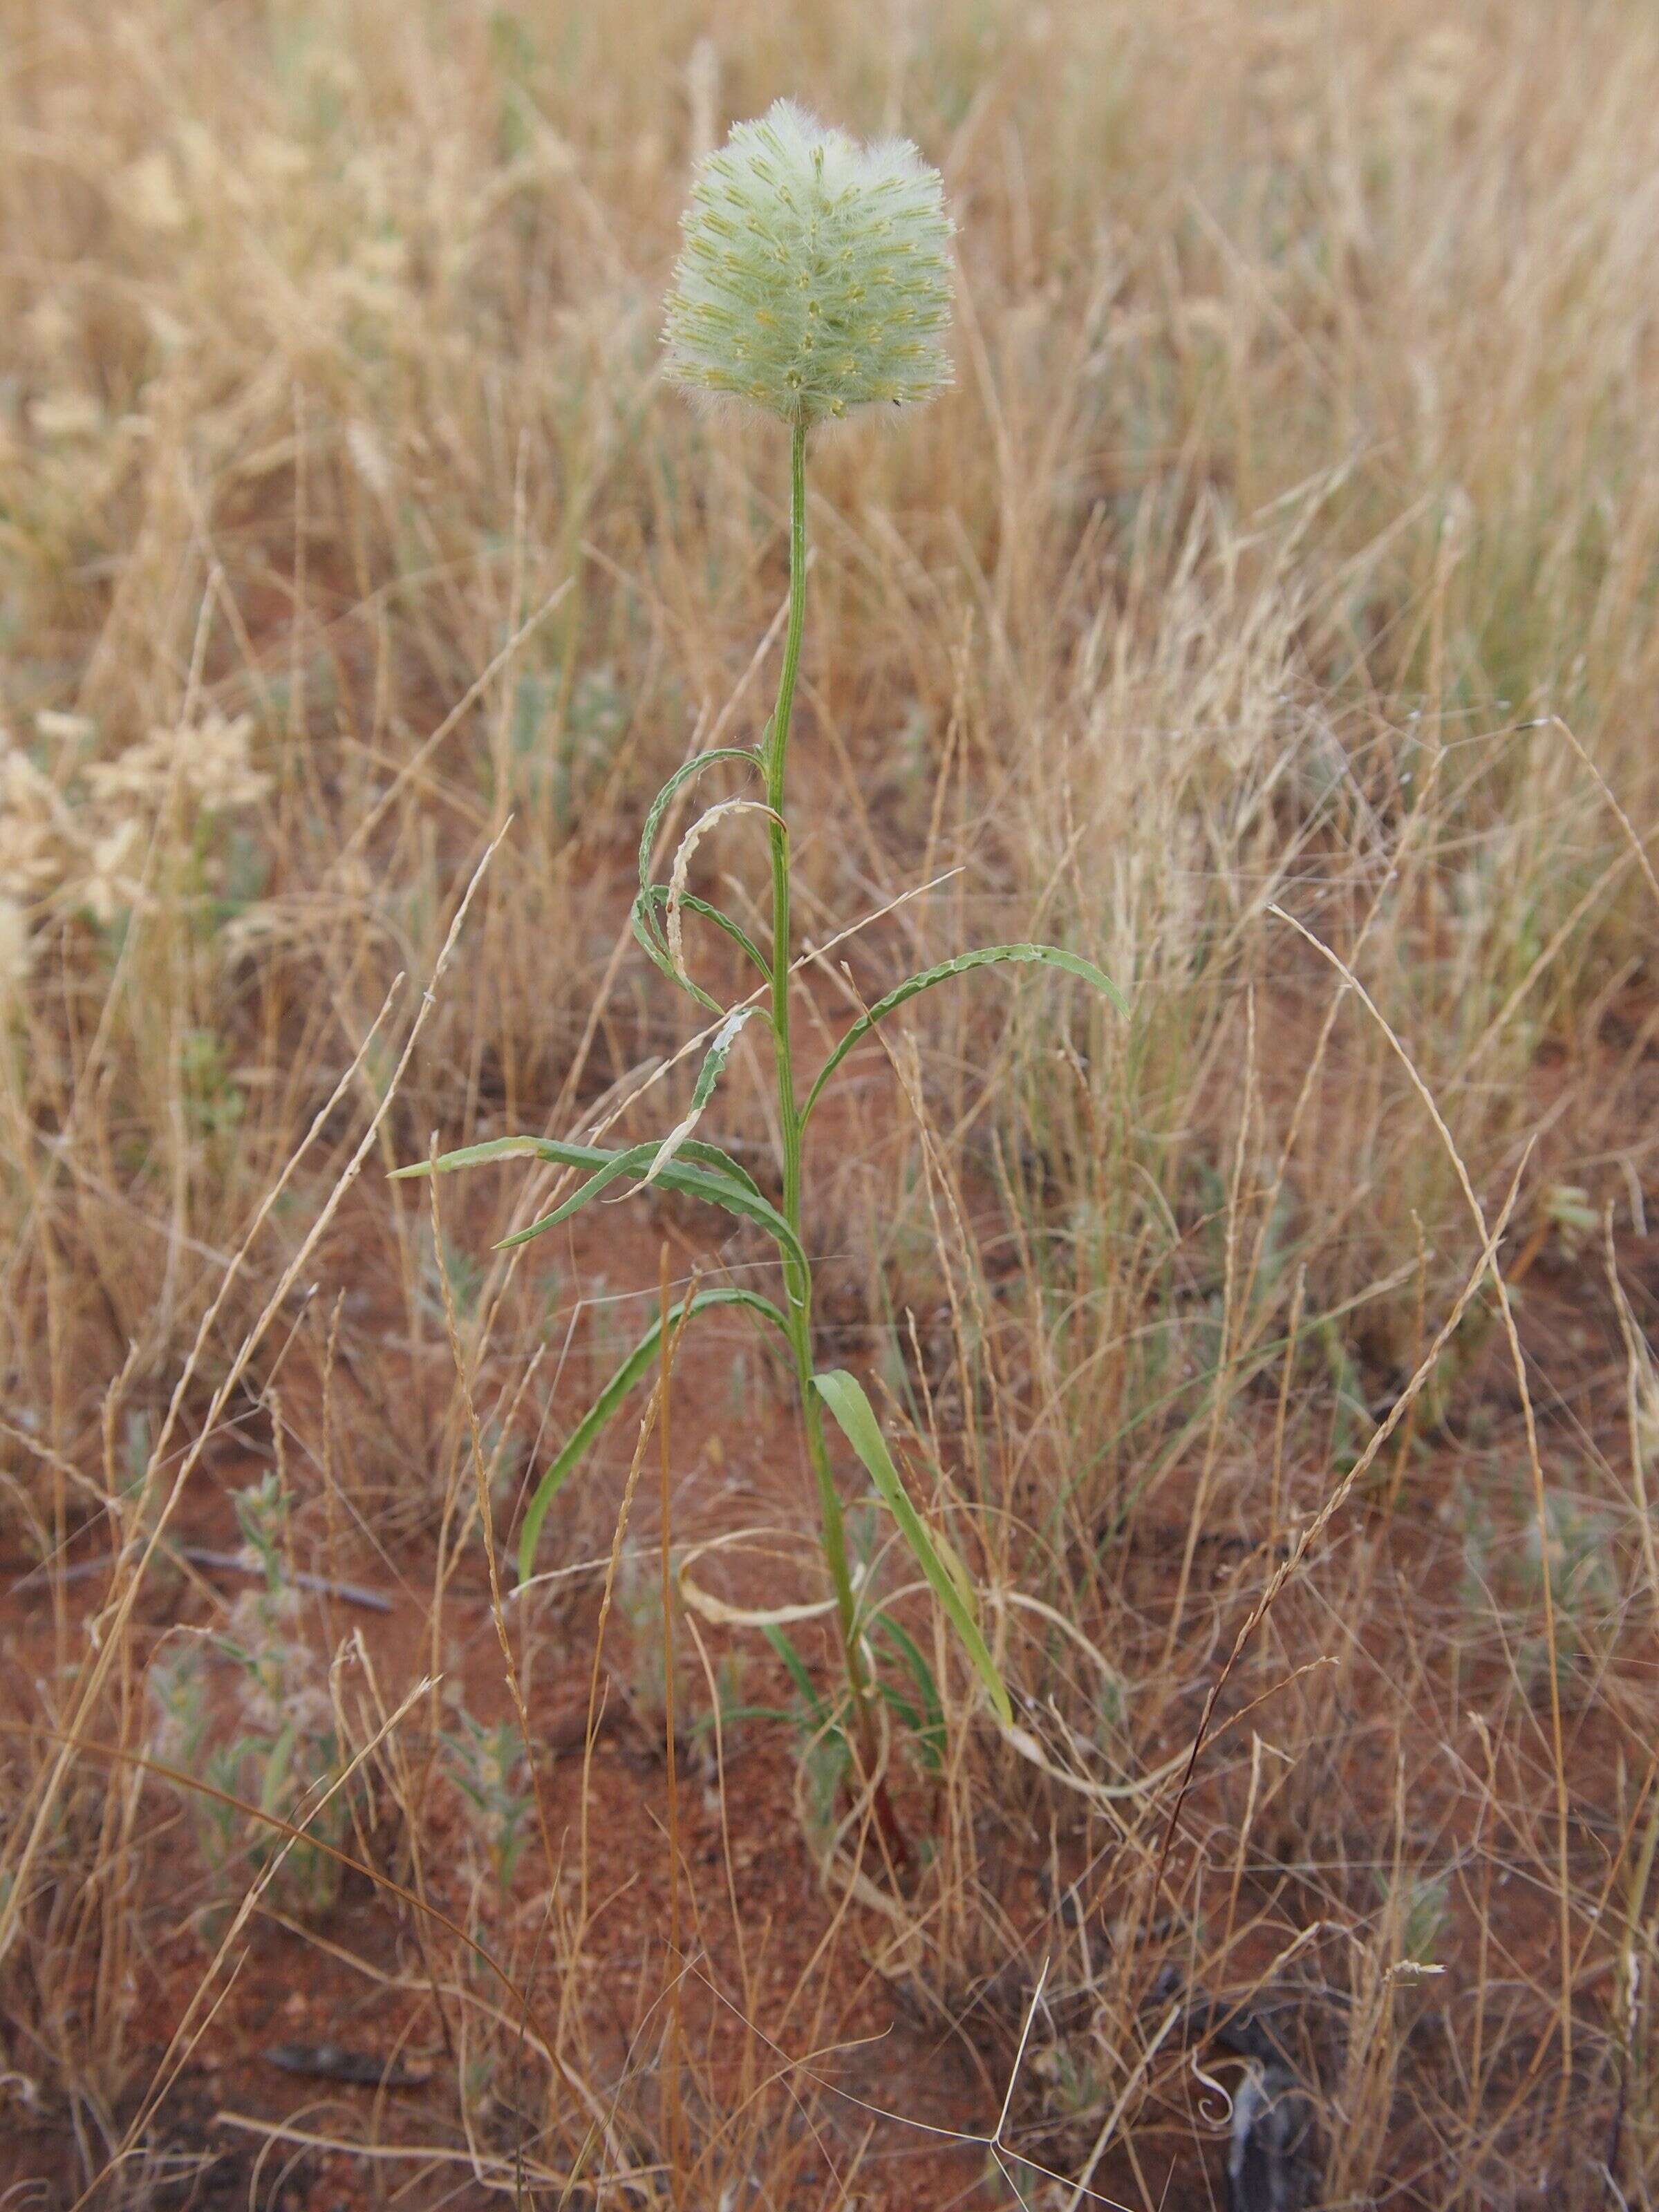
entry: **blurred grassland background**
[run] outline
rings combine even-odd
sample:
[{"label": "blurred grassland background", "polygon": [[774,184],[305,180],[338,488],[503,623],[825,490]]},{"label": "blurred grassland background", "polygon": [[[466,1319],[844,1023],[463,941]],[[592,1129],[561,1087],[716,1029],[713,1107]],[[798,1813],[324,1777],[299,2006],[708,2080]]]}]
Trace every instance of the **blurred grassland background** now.
[{"label": "blurred grassland background", "polygon": [[[1205,1069],[1235,1066],[1246,990],[1307,995],[1308,957],[1262,910],[1277,894],[1371,922],[1360,970],[1494,1187],[1536,1116],[1526,1080],[1546,1046],[1579,1051],[1650,940],[1647,896],[1595,786],[1542,715],[1568,720],[1638,821],[1652,808],[1659,416],[1652,405],[1657,24],[1612,2],[1580,9],[1423,8],[643,9],[10,7],[3,175],[6,1119],[9,1371],[70,1447],[131,1340],[138,1374],[165,1374],[246,1213],[364,1032],[393,972],[428,970],[484,834],[515,814],[404,1100],[409,1126],[451,1131],[485,1079],[513,1106],[562,1074],[613,932],[604,872],[644,793],[734,684],[778,593],[777,455],[766,431],[705,424],[656,388],[658,304],[690,157],[786,83],[854,127],[906,129],[945,167],[963,264],[957,390],[899,436],[846,435],[821,462],[808,774],[852,834],[807,844],[823,899],[891,895],[930,830],[1009,935],[1042,919],[1135,987],[1139,1014],[1122,1054],[1131,1119],[1178,1178]],[[1409,1256],[1413,1206],[1440,1248],[1458,1208],[1381,1040],[1347,1024],[1332,1137],[1297,1227],[1349,1288]],[[1614,1085],[1555,1100],[1550,1146],[1595,1158]]]},{"label": "blurred grassland background", "polygon": [[[1481,1248],[1457,1174],[1401,1060],[1425,1083],[1490,1216],[1521,1175],[1508,1248],[1603,1280],[1602,1213],[1649,1255],[1658,1141],[1651,825],[1659,816],[1659,15],[1643,0],[1276,4],[1242,0],[3,0],[0,42],[0,1522],[23,1565],[122,1504],[256,1209],[325,1115],[208,1327],[179,1418],[198,1422],[380,1103],[467,882],[509,817],[362,1178],[329,1230],[223,1411],[228,1430],[268,1435],[275,1401],[377,1530],[430,1530],[468,1449],[421,1191],[372,1170],[508,1128],[561,1129],[681,1034],[658,979],[617,945],[643,805],[697,735],[757,736],[767,683],[750,667],[784,589],[782,439],[769,427],[700,416],[659,385],[659,308],[693,158],[781,93],[863,134],[902,131],[941,167],[959,234],[956,388],[927,412],[828,438],[813,469],[815,553],[797,765],[803,927],[818,942],[919,879],[956,872],[848,948],[864,996],[966,943],[1044,935],[1098,960],[1133,1002],[1120,1024],[1064,987],[939,993],[914,1009],[916,1108],[836,1154],[812,1227],[861,1316],[937,1304],[1006,1391],[961,1455],[1043,1541],[984,1540],[1091,1631],[1115,1604],[1099,1532],[1184,1480],[1260,1539],[1267,1473],[1228,1457],[1244,1393],[1286,1378],[1292,1462],[1340,1468],[1410,1371]],[[462,1332],[483,1410],[506,1431],[559,1280],[483,1273],[516,1194],[493,1185],[455,1203]],[[1603,1512],[1610,1595],[1590,1631],[1604,1680],[1651,1609],[1630,1480],[1573,1434],[1545,1468],[1558,1514]],[[71,2095],[120,2104],[119,2008],[54,2012],[39,1962],[21,2009]],[[928,1124],[968,1182],[984,1249],[949,1257]],[[1431,1393],[1423,1429],[1453,1421],[1485,1302]],[[45,1741],[3,1753],[11,1802],[33,1808]],[[1274,905],[1349,963],[1382,1019],[1369,1016]],[[752,866],[753,825],[727,824],[702,856],[726,872]],[[738,1135],[766,1136],[759,1096],[724,1109]]]},{"label": "blurred grassland background", "polygon": [[[1595,1051],[1597,1019],[1639,975],[1653,912],[1615,820],[1548,715],[1567,720],[1638,821],[1652,818],[1659,505],[1653,320],[1659,27],[1640,6],[1509,9],[955,6],[727,9],[15,5],[4,81],[4,885],[8,1376],[71,1455],[132,1343],[134,1382],[167,1375],[250,1211],[364,1034],[393,973],[428,971],[485,836],[514,815],[402,1103],[405,1127],[454,1133],[479,1103],[542,1103],[565,1073],[613,938],[618,860],[641,800],[733,687],[778,599],[778,453],[765,429],[704,422],[657,388],[659,301],[691,156],[787,84],[861,130],[905,129],[943,166],[961,237],[958,388],[897,436],[862,427],[823,455],[805,775],[845,835],[805,841],[824,915],[890,897],[921,851],[969,871],[951,897],[1009,936],[1042,923],[1133,987],[1138,1014],[1106,1083],[1165,1194],[1224,1156],[1245,1012],[1308,1013],[1319,970],[1265,906],[1286,896],[1334,932],[1370,921],[1358,965],[1487,1188],[1503,1188],[1539,1115],[1531,1081],[1547,1050],[1597,1080],[1557,1083],[1534,1181],[1606,1164],[1621,1096]],[[1383,1039],[1350,1021],[1309,1125],[1295,1234],[1334,1291],[1352,1291],[1414,1255],[1413,1211],[1449,1268],[1468,1224]],[[1041,1024],[998,1062],[1015,1114]]]}]

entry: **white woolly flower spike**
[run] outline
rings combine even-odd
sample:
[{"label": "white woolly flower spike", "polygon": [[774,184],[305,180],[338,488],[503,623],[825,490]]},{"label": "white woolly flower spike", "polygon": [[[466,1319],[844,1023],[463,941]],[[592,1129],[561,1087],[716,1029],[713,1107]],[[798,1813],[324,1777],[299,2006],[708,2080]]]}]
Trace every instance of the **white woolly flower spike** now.
[{"label": "white woolly flower spike", "polygon": [[865,148],[784,100],[761,118],[736,125],[724,146],[698,163],[665,322],[669,375],[681,384],[759,407],[796,426],[810,427],[864,405],[926,401],[951,380],[944,337],[951,314],[950,226],[939,175],[908,142],[891,140]]}]

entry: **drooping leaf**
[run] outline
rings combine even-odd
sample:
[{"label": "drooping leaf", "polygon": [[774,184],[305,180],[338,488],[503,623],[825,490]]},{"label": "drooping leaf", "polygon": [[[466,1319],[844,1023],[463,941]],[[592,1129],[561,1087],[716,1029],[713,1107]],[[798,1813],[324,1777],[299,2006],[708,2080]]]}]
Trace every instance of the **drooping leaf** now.
[{"label": "drooping leaf", "polygon": [[661,821],[678,789],[687,781],[716,762],[726,760],[740,761],[754,770],[761,767],[759,755],[746,748],[719,747],[695,755],[674,771],[659,791],[644,820],[639,849],[639,878],[641,893],[649,890],[652,853]]},{"label": "drooping leaf", "polygon": [[[625,1176],[647,1182],[665,1140],[651,1139],[615,1154],[549,1213],[498,1242],[497,1249],[513,1249],[563,1223],[600,1194],[612,1182]],[[686,1157],[725,1175],[760,1196],[757,1185],[740,1164],[717,1147],[688,1140],[682,1146]]]},{"label": "drooping leaf", "polygon": [[[620,1152],[559,1140],[515,1135],[483,1142],[391,1171],[390,1179],[422,1178],[434,1170],[444,1173],[516,1158],[536,1158],[556,1164],[576,1166],[599,1165],[610,1181],[614,1173],[637,1173],[656,1152],[659,1140],[652,1139]],[[701,1143],[689,1143],[683,1148],[686,1158],[726,1175],[757,1196],[760,1189],[747,1170],[720,1148]]]},{"label": "drooping leaf", "polygon": [[[717,747],[693,757],[673,772],[654,798],[642,827],[638,855],[640,890],[630,908],[630,928],[638,943],[661,972],[714,1013],[721,1012],[718,1003],[674,961],[657,920],[658,910],[667,903],[669,889],[650,881],[653,851],[663,818],[681,786],[718,761],[736,761],[753,769],[761,767],[761,755],[746,748]],[[741,927],[716,908],[684,890],[679,902],[721,927],[762,973],[769,972],[760,953]]]},{"label": "drooping leaf", "polygon": [[661,1141],[654,1158],[643,1178],[641,1188],[661,1178],[679,1152],[688,1146],[696,1127],[710,1101],[741,1030],[756,1009],[740,1006],[729,1014],[712,1041],[697,1077],[688,1113]]},{"label": "drooping leaf", "polygon": [[885,1015],[932,986],[976,968],[1005,963],[1034,963],[1052,966],[1083,979],[1102,992],[1121,1014],[1128,1012],[1120,991],[1101,969],[1078,954],[1042,943],[1018,943],[978,949],[957,956],[907,979],[878,1001],[853,1024],[831,1053],[810,1090],[800,1119],[805,1124],[827,1081],[845,1058]]},{"label": "drooping leaf", "polygon": [[[622,1402],[659,1359],[664,1316],[659,1316],[616,1370],[543,1476],[529,1504],[518,1543],[518,1565],[520,1581],[530,1578],[541,1528],[553,1500]],[[757,1293],[736,1286],[723,1286],[695,1292],[670,1308],[665,1319],[672,1329],[684,1316],[721,1306],[743,1306],[758,1314],[787,1336],[787,1324],[779,1307]]]},{"label": "drooping leaf", "polygon": [[[434,1170],[442,1174],[513,1158],[536,1158],[555,1164],[589,1170],[589,1182],[560,1209],[514,1237],[519,1243],[564,1218],[619,1174],[643,1174],[656,1154],[659,1139],[618,1152],[556,1139],[515,1136],[486,1141],[392,1171],[393,1179],[421,1177]],[[806,1265],[805,1251],[784,1216],[761,1194],[751,1176],[727,1154],[703,1143],[687,1141],[681,1156],[659,1177],[663,1187],[712,1204],[760,1226],[804,1272]]]},{"label": "drooping leaf", "polygon": [[1012,1711],[1008,1694],[979,1628],[969,1597],[952,1572],[908,1498],[892,1461],[868,1398],[855,1377],[844,1370],[833,1370],[814,1375],[811,1383],[866,1469],[950,1620],[1005,1725],[1012,1725]]},{"label": "drooping leaf", "polygon": [[696,1000],[707,1010],[717,1015],[723,1012],[719,1002],[691,978],[676,967],[662,939],[658,936],[653,918],[653,901],[666,900],[666,890],[661,886],[653,886],[636,896],[630,910],[630,927],[636,941],[663,975]]},{"label": "drooping leaf", "polygon": [[[751,1178],[740,1185],[726,1170],[717,1172],[681,1159],[666,1170],[659,1180],[665,1187],[717,1206],[731,1213],[750,1220],[763,1229],[804,1273],[808,1267],[805,1250],[785,1217],[765,1199],[754,1192]],[[699,1153],[712,1149],[698,1146]]]},{"label": "drooping leaf", "polygon": [[692,860],[702,839],[718,823],[740,814],[762,813],[787,840],[787,828],[781,816],[763,800],[739,797],[721,800],[700,813],[683,834],[673,859],[663,915],[663,940],[672,972],[688,981],[684,946],[681,910],[690,896],[689,878]]},{"label": "drooping leaf", "polygon": [[[731,939],[760,973],[769,977],[769,969],[757,946],[743,928],[721,909],[690,891],[684,893],[680,902],[686,909],[713,923]],[[650,916],[653,925],[659,909],[665,908],[669,896],[668,886],[654,883],[640,894],[635,904]],[[658,945],[665,959],[668,957],[660,939]]]}]

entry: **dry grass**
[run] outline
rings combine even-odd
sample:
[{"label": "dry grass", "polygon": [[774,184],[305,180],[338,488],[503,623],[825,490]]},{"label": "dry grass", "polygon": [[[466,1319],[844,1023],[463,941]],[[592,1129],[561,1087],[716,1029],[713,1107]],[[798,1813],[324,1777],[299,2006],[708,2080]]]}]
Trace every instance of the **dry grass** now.
[{"label": "dry grass", "polygon": [[[337,1605],[284,1662],[316,1672],[337,1757],[337,1847],[369,1869],[402,1936],[363,1964],[397,2031],[440,2048],[453,2090],[394,2185],[544,2202],[831,2205],[888,2200],[868,2145],[817,2173],[815,2129],[848,2128],[791,2061],[842,2033],[845,1989],[875,1975],[924,2024],[967,2023],[989,2130],[1041,1962],[1050,1961],[1008,2126],[1038,2163],[1130,2202],[1201,2204],[1205,2094],[1188,2057],[1227,2011],[1278,2008],[1330,2148],[1320,2203],[1658,2203],[1654,825],[1659,817],[1659,22],[1641,2],[416,7],[400,0],[10,0],[0,59],[0,1430],[10,1729],[0,1749],[0,2110],[52,2124],[100,2206],[176,2202],[164,2090],[228,1971],[270,1913],[311,1914],[308,1941],[351,1950],[316,1892],[237,1830],[204,1949],[161,1877],[185,1849],[208,1899],[208,1829],[130,1760],[156,1736],[173,1617],[224,1626],[173,1536],[233,1542],[225,1495],[264,1463],[289,1499],[282,1567],[389,1589],[399,1607],[396,1668],[325,1664],[349,1623]],[[779,92],[863,131],[902,127],[941,166],[961,231],[957,387],[900,434],[858,428],[816,462],[812,607],[799,749],[801,921],[817,942],[935,878],[825,968],[823,1026],[928,957],[1044,934],[1098,960],[1133,1000],[1126,1025],[1057,983],[921,1001],[888,1063],[873,1051],[823,1148],[812,1238],[826,1256],[827,1314],[909,1431],[908,1469],[933,1510],[985,1568],[1025,1753],[1001,1741],[915,1622],[950,1686],[933,1852],[914,1895],[848,1888],[849,1841],[807,1821],[826,1897],[775,2002],[763,1942],[745,1950],[717,1860],[673,1879],[720,2002],[613,2018],[593,2001],[596,1902],[582,1832],[509,1772],[491,1811],[439,1781],[462,1586],[479,1585],[481,1509],[509,1532],[517,1478],[605,1369],[664,1222],[678,1267],[755,1261],[694,1246],[672,1209],[552,1260],[491,1261],[535,1195],[520,1180],[428,1198],[377,1171],[506,1128],[574,1129],[609,1112],[679,1042],[674,1009],[632,951],[615,951],[644,801],[721,720],[751,740],[765,711],[756,648],[783,586],[781,446],[769,430],[706,422],[658,387],[658,304],[690,157]],[[592,1608],[507,1607],[531,1735],[593,1662]],[[699,1442],[777,1424],[777,1392],[754,1358],[691,1367]],[[605,1559],[617,1486],[560,1509],[561,1557]],[[699,852],[710,881],[750,866],[755,831],[732,821]],[[721,1136],[765,1152],[761,1086],[732,1085]],[[710,1765],[680,1786],[710,1792],[731,1837],[757,1815]],[[1504,1211],[1506,1291],[1489,1273],[1436,1352]],[[677,1678],[705,1719],[731,1638]],[[635,1687],[660,1725],[639,1574]],[[1310,1518],[1364,1459],[1340,1510],[1301,1557]],[[1261,2064],[1212,2034],[1206,2070]],[[1176,1793],[1207,1697],[1212,1737]]]}]

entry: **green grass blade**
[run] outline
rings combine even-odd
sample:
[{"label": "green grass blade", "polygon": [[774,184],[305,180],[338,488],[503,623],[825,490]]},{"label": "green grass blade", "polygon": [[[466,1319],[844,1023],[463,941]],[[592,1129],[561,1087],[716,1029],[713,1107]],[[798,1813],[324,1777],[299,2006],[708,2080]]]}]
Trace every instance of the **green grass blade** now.
[{"label": "green grass blade", "polygon": [[838,1369],[814,1375],[811,1383],[864,1465],[944,1608],[1005,1725],[1012,1725],[1012,1711],[1008,1694],[981,1634],[969,1601],[910,1501],[892,1461],[867,1396],[854,1376]]},{"label": "green grass blade", "polygon": [[[627,1396],[659,1358],[663,1322],[659,1316],[623,1361],[576,1426],[542,1478],[527,1509],[517,1546],[520,1580],[530,1578],[541,1528],[555,1497]],[[670,1308],[666,1318],[671,1328],[684,1316],[722,1306],[744,1306],[761,1315],[788,1338],[787,1322],[777,1305],[756,1292],[733,1286],[699,1291]]]},{"label": "green grass blade", "polygon": [[854,1023],[831,1053],[810,1091],[800,1116],[804,1126],[827,1081],[845,1058],[887,1013],[933,985],[976,968],[1005,963],[1034,963],[1054,967],[1089,982],[1104,994],[1117,1012],[1127,1015],[1127,1007],[1119,990],[1101,969],[1078,954],[1042,943],[1018,943],[982,948],[962,954],[908,978],[881,999]]},{"label": "green grass blade", "polygon": [[662,1186],[719,1206],[764,1229],[778,1245],[805,1273],[807,1263],[804,1247],[783,1215],[749,1185],[737,1183],[726,1174],[678,1160],[658,1178]]},{"label": "green grass blade", "polygon": [[757,1198],[763,1197],[752,1175],[734,1157],[718,1146],[693,1138],[685,1141],[680,1149],[680,1158],[686,1162],[703,1166],[712,1172],[725,1176],[744,1191]]},{"label": "green grass blade", "polygon": [[[599,1170],[628,1160],[629,1173],[641,1158],[649,1161],[660,1141],[653,1139],[621,1152],[572,1141],[514,1134],[485,1141],[392,1170],[389,1179],[422,1178],[434,1170],[446,1173],[514,1158],[536,1158],[552,1164]],[[692,1139],[683,1147],[684,1158],[726,1176],[757,1198],[761,1194],[754,1178],[737,1160],[719,1147]]]},{"label": "green grass blade", "polygon": [[815,1737],[822,1748],[840,1758],[850,1757],[850,1747],[836,1709],[820,1695],[794,1644],[775,1623],[762,1626],[762,1632],[787,1668],[802,1700],[800,1705],[782,1716],[794,1724],[803,1736]]}]

